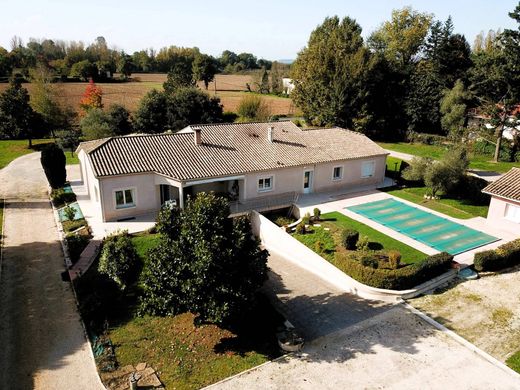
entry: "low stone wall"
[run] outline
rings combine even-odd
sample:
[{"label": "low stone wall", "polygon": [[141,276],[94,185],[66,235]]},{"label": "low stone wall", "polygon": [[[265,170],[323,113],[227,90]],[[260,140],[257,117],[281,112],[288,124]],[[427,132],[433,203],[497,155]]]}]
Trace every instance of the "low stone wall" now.
[{"label": "low stone wall", "polygon": [[299,265],[301,267],[313,273],[342,290],[346,292],[354,294],[366,299],[375,299],[390,302],[394,302],[406,298],[411,298],[432,289],[456,276],[456,271],[452,270],[413,289],[405,290],[393,290],[381,289],[368,286],[359,282],[347,275],[323,258],[287,233],[281,228],[254,210],[251,214],[251,221],[253,232],[261,241],[264,247],[268,250],[276,253]]}]

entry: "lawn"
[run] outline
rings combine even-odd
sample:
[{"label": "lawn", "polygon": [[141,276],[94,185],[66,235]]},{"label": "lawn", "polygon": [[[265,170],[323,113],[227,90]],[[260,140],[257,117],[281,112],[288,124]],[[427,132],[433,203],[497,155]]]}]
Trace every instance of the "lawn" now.
[{"label": "lawn", "polygon": [[132,236],[131,240],[135,247],[137,252],[138,256],[144,261],[147,251],[151,249],[159,244],[160,236],[159,234],[140,233]]},{"label": "lawn", "polygon": [[[40,149],[42,145],[47,144],[54,141],[51,139],[37,139],[32,141],[33,147],[32,149],[28,148],[28,140],[0,140],[0,169],[5,167],[12,161],[17,158],[27,154],[32,153]],[[71,153],[68,151],[65,153],[67,160],[66,164],[78,164],[79,161],[76,155]]]},{"label": "lawn", "polygon": [[[440,160],[449,149],[447,146],[431,145],[416,143],[412,144],[403,142],[395,143],[386,143],[380,142],[377,144],[386,149],[421,157],[427,157]],[[520,162],[500,162],[496,163],[492,161],[492,156],[471,153],[470,156],[470,163],[469,168],[472,169],[492,171],[502,172],[506,172],[513,167],[520,167]]]},{"label": "lawn", "polygon": [[[330,261],[334,258],[334,252],[340,250],[344,250],[341,246],[341,232],[345,229],[353,229],[358,231],[361,236],[367,236],[370,243],[370,248],[374,250],[396,250],[400,252],[402,256],[402,262],[408,264],[420,262],[425,259],[427,255],[364,224],[350,218],[339,212],[322,214],[320,223],[321,227],[314,227],[312,232],[303,235],[294,233],[294,237],[311,249],[316,251],[316,242],[320,241],[324,250],[321,255]],[[325,228],[331,229],[328,232]]]},{"label": "lawn", "polygon": [[520,351],[517,352],[511,356],[506,360],[506,364],[511,368],[517,372],[520,373]]},{"label": "lawn", "polygon": [[437,200],[425,199],[424,196],[428,190],[426,187],[412,187],[408,188],[387,190],[386,192],[394,196],[442,213],[455,218],[464,219],[474,218],[479,216],[486,218],[489,206],[487,205],[475,205],[465,200],[446,198],[440,197],[442,198]]}]

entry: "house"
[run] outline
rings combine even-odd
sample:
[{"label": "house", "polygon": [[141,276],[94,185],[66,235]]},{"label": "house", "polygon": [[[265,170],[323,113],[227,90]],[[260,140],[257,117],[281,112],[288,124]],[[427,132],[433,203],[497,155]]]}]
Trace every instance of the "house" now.
[{"label": "house", "polygon": [[77,149],[83,182],[88,191],[88,195],[104,221],[116,221],[158,211],[161,205],[168,201],[183,207],[188,195],[211,191],[228,196],[235,204],[255,208],[254,202],[283,198],[288,199],[287,195],[335,190],[375,187],[384,181],[387,152],[362,134],[336,127],[307,130],[301,129],[289,121],[262,123],[241,123],[192,125],[177,133],[149,135],[135,135],[114,137],[81,143]]},{"label": "house", "polygon": [[520,168],[514,167],[500,178],[483,189],[482,192],[491,195],[491,200],[487,220],[492,223],[513,231],[518,231],[520,228]]}]

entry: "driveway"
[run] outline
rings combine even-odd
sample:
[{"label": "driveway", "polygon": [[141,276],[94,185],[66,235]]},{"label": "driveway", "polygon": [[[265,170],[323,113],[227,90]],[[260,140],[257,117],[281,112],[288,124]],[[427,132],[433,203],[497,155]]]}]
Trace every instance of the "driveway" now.
[{"label": "driveway", "polygon": [[267,287],[277,298],[286,315],[307,337],[308,342],[302,353],[286,356],[208,387],[212,389],[414,389],[516,389],[520,387],[520,380],[495,366],[427,323],[401,305],[391,305],[363,300],[339,291],[316,276],[275,255],[271,255],[269,262],[273,275]]},{"label": "driveway", "polygon": [[3,260],[0,277],[0,380],[1,388],[16,389],[102,389],[93,359],[82,328],[70,284],[62,281],[60,275],[64,268],[64,261],[52,212],[46,193],[46,180],[39,161],[39,153],[33,153],[16,160],[0,171],[0,196],[6,199]]}]

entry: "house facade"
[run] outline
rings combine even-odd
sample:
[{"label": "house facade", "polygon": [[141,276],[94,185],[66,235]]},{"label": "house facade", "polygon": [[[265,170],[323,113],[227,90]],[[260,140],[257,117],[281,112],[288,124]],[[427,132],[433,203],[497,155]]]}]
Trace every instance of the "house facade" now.
[{"label": "house facade", "polygon": [[487,219],[491,223],[501,227],[513,231],[518,231],[520,228],[520,168],[513,168],[497,180],[483,189],[483,192],[489,194],[491,198]]},{"label": "house facade", "polygon": [[81,143],[77,151],[80,162],[82,179],[91,201],[104,221],[118,221],[158,211],[164,202],[172,202],[182,208],[188,196],[210,191],[227,196],[232,204],[253,206],[255,202],[289,198],[294,195],[333,190],[375,187],[384,181],[387,152],[362,134],[339,128],[330,128],[302,130],[289,121],[280,122],[194,125],[174,134],[136,135],[109,138]]}]

